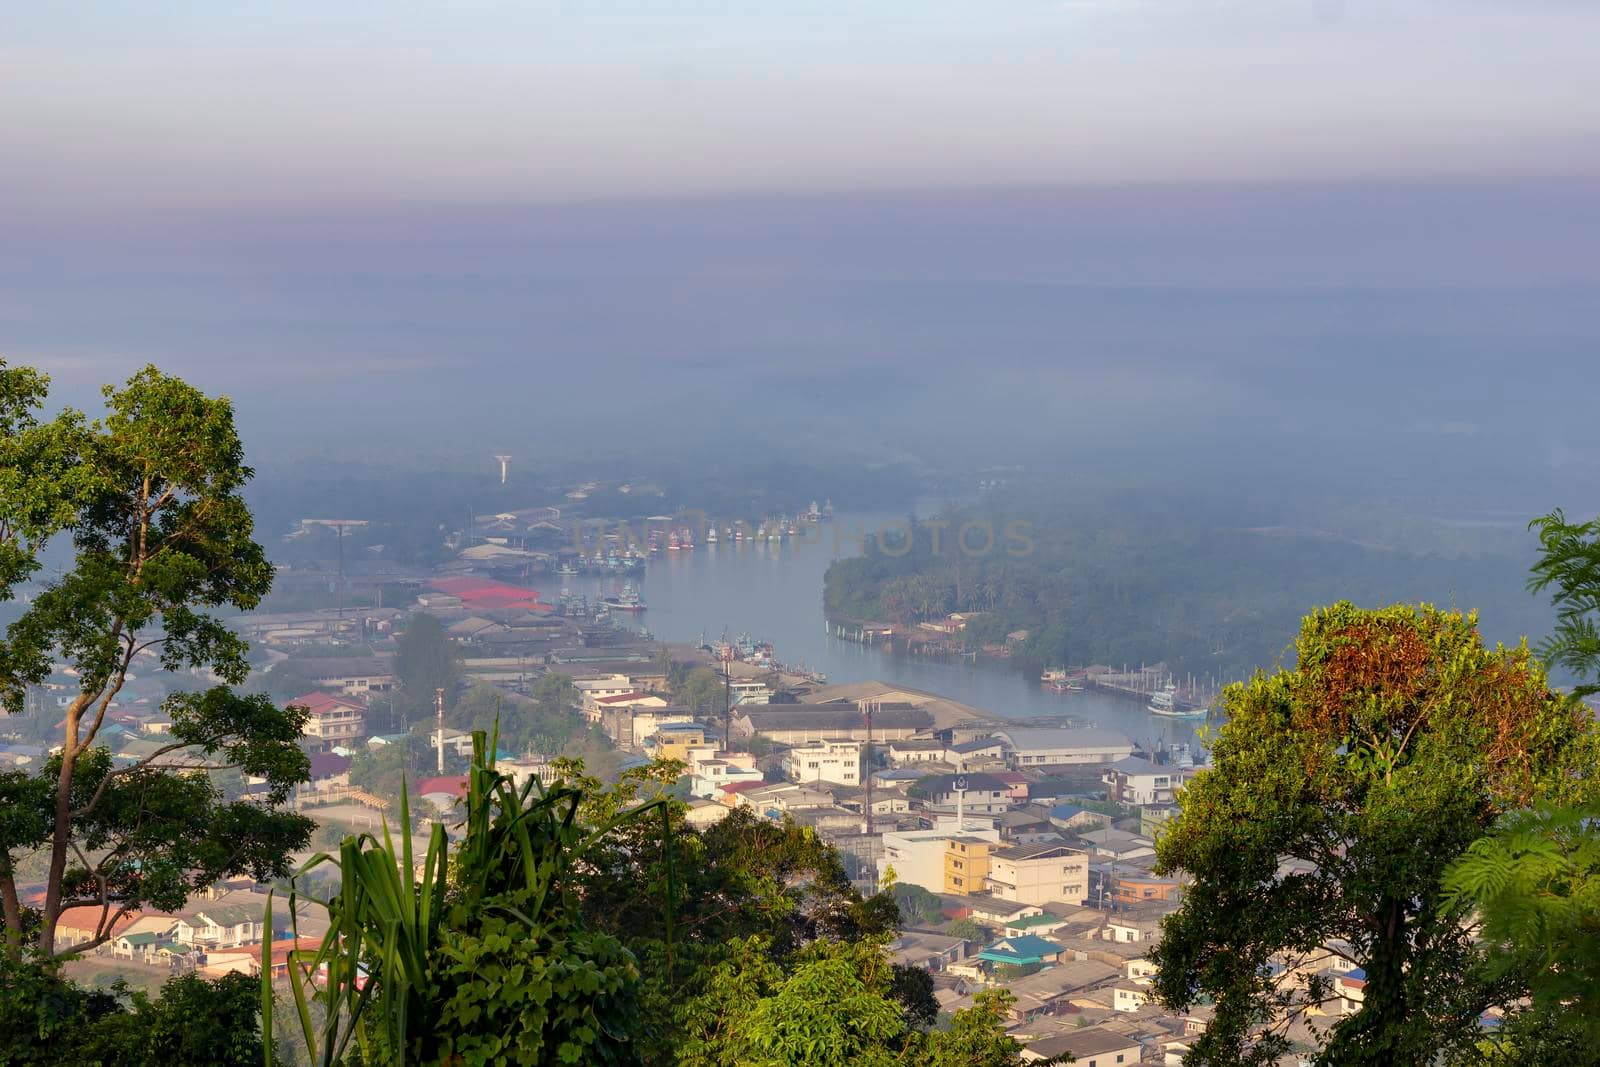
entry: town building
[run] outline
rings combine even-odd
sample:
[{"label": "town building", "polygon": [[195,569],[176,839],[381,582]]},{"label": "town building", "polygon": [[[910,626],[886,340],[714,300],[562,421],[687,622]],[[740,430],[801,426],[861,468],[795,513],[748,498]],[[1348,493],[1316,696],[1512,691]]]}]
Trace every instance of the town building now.
[{"label": "town building", "polygon": [[1014,846],[993,851],[990,855],[989,890],[997,897],[1019,903],[1039,905],[1056,901],[1081,905],[1088,899],[1088,858],[1084,852],[1064,845],[1039,844]]},{"label": "town building", "polygon": [[[734,737],[747,738],[760,734],[779,744],[794,745],[812,741],[836,738],[861,741],[867,740],[866,719],[859,707],[851,705],[788,705],[746,706],[733,709],[731,725]],[[910,738],[932,725],[932,718],[926,712],[911,708],[885,708],[876,711],[873,716],[872,739],[876,743]]]},{"label": "town building", "polygon": [[1102,728],[1031,728],[999,731],[993,736],[1004,743],[1008,761],[1017,769],[1080,764],[1110,764],[1133,755],[1135,746],[1127,736],[1116,731]]},{"label": "town building", "polygon": [[970,895],[986,891],[990,866],[989,855],[998,846],[995,842],[974,836],[963,835],[948,839],[946,843],[944,869],[944,893]]},{"label": "town building", "polygon": [[294,661],[295,671],[321,688],[335,690],[347,696],[389,692],[396,682],[391,659],[387,657],[327,657],[298,659]]},{"label": "town building", "polygon": [[997,814],[1007,811],[1012,805],[1009,784],[993,776],[982,773],[940,775],[923,785],[931,809],[943,812],[955,812],[959,806],[963,812],[974,814]]},{"label": "town building", "polygon": [[998,831],[969,824],[960,831],[950,828],[885,832],[882,836],[883,850],[879,859],[878,880],[880,885],[891,868],[897,881],[918,886],[936,893],[945,891],[945,855],[947,842],[952,838],[966,836],[999,843]]},{"label": "town building", "polygon": [[301,735],[316,747],[349,746],[363,735],[367,708],[365,700],[359,697],[339,695],[318,691],[304,694],[287,702],[289,706],[304,707],[309,713]]},{"label": "town building", "polygon": [[857,741],[833,738],[799,744],[785,752],[783,759],[783,774],[791,781],[799,783],[820,782],[849,786],[859,785],[861,780],[863,744]]},{"label": "town building", "polygon": [[1023,1062],[1035,1062],[1056,1058],[1068,1053],[1075,1067],[1125,1067],[1141,1063],[1143,1055],[1142,1043],[1128,1035],[1106,1027],[1090,1026],[1029,1043],[1020,1055]]},{"label": "town building", "polygon": [[1120,760],[1106,768],[1102,779],[1106,787],[1106,797],[1109,802],[1133,806],[1152,804],[1169,804],[1174,802],[1176,791],[1184,780],[1181,768],[1159,765],[1147,760],[1131,756]]}]

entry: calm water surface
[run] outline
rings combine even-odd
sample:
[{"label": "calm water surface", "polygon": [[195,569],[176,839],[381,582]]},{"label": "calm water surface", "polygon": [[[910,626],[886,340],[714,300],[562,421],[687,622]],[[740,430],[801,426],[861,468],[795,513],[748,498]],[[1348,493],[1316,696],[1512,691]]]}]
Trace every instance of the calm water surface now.
[{"label": "calm water surface", "polygon": [[[1036,679],[1004,664],[937,661],[887,653],[826,635],[822,603],[823,575],[832,560],[861,554],[861,536],[898,520],[901,516],[843,515],[822,528],[819,543],[718,544],[684,552],[664,552],[653,560],[637,586],[649,610],[636,617],[662,641],[695,643],[743,633],[773,642],[779,660],[823,671],[831,684],[875,679],[936,693],[1010,719],[1068,715],[1119,730],[1146,744],[1192,741],[1195,724],[1151,716],[1140,702],[1092,692],[1056,694],[1041,687]],[[565,579],[564,587],[592,598],[621,590],[622,580],[579,576]],[[564,584],[557,578],[534,583],[546,601],[556,601]]]}]

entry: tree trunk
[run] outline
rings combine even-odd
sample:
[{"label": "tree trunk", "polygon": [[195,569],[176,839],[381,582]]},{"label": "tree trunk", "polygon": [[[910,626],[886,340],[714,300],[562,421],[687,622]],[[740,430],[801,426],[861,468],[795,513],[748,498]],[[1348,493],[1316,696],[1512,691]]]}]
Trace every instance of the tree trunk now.
[{"label": "tree trunk", "polygon": [[45,896],[37,945],[41,954],[48,956],[53,953],[55,929],[59,918],[62,888],[71,833],[71,790],[78,748],[78,728],[82,712],[88,702],[81,696],[68,709],[62,756],[62,763],[57,782],[50,862],[46,883]]}]

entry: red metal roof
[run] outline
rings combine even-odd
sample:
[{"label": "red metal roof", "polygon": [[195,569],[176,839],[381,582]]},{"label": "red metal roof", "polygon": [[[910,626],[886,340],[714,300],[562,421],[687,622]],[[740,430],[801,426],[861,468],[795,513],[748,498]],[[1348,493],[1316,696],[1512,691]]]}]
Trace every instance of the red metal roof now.
[{"label": "red metal roof", "polygon": [[536,590],[487,579],[468,577],[430,579],[429,586],[437,591],[458,597],[468,606],[490,609],[521,609],[535,612],[546,613],[554,610],[553,606],[542,603]]},{"label": "red metal roof", "polygon": [[460,798],[465,797],[467,792],[467,776],[446,776],[422,779],[416,783],[416,795],[421,796],[439,793],[448,793]]}]

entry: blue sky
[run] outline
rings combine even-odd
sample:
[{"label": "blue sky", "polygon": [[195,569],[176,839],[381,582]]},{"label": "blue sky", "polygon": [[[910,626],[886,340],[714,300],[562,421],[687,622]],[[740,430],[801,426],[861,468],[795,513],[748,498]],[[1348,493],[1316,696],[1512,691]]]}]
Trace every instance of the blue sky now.
[{"label": "blue sky", "polygon": [[66,214],[324,207],[376,203],[470,203],[1030,185],[1595,175],[1600,171],[1600,4],[1546,0],[799,0],[565,0],[147,2],[7,6],[0,19],[0,188],[10,209]]}]

